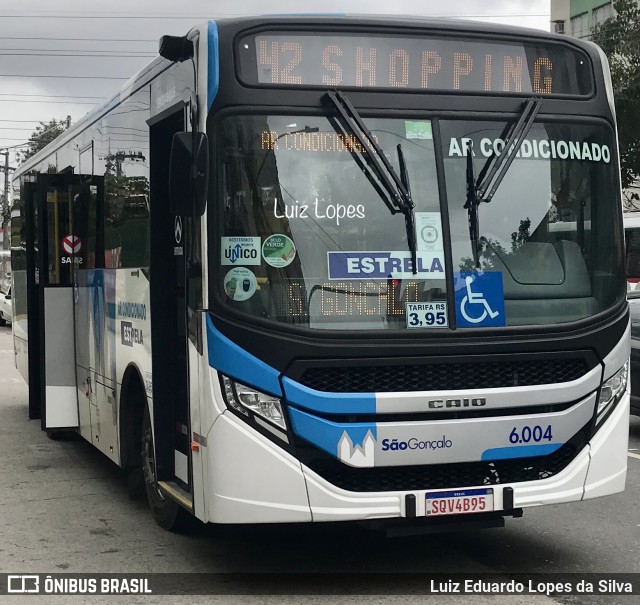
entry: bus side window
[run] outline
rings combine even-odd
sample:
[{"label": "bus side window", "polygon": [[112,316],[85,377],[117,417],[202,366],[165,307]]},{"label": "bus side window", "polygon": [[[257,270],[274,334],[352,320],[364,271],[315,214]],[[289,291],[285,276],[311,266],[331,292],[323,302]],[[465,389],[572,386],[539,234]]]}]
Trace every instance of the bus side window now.
[{"label": "bus side window", "polygon": [[[136,268],[149,266],[149,167],[148,163],[149,147],[149,134],[147,125],[144,119],[149,107],[149,93],[142,89],[126,100],[118,110],[104,117],[102,123],[105,141],[109,141],[105,156],[104,173],[105,206],[104,210],[105,222],[104,242],[105,268]],[[132,142],[123,138],[122,131],[131,131]]]},{"label": "bus side window", "polygon": [[107,201],[105,205],[105,268],[131,268],[148,266],[148,226],[149,220],[148,197],[148,179],[144,177],[124,177],[120,176],[119,181],[127,180],[125,184],[120,183],[109,191],[107,178],[105,178],[105,186]]},{"label": "bus side window", "polygon": [[626,270],[627,278],[636,280],[640,279],[640,229],[628,229],[625,231],[626,249]]}]

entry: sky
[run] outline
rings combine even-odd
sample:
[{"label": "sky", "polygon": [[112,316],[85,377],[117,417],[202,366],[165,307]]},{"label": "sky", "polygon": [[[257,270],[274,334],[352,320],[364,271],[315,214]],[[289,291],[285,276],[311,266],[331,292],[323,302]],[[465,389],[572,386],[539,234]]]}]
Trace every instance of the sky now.
[{"label": "sky", "polygon": [[[157,55],[159,37],[164,34],[184,35],[192,26],[208,19],[267,13],[315,13],[394,14],[468,18],[549,30],[549,0],[394,0],[388,3],[377,0],[190,0],[110,0],[107,4],[94,0],[0,0],[0,149],[23,144],[39,122],[65,118],[70,114],[73,123],[98,104],[115,94],[124,82]],[[15,165],[13,149],[10,158],[11,165]]]}]

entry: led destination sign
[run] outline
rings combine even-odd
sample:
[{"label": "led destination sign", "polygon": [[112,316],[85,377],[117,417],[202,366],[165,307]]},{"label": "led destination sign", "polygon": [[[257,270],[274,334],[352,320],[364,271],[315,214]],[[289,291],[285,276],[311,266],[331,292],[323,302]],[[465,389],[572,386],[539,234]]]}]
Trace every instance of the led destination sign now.
[{"label": "led destination sign", "polygon": [[275,301],[277,313],[280,317],[288,317],[307,318],[311,315],[315,320],[351,320],[355,317],[393,317],[404,318],[406,302],[418,303],[425,297],[423,284],[413,281],[405,281],[402,292],[393,286],[391,281],[329,281],[319,283],[310,289],[306,288],[304,281],[292,279],[280,292]]},{"label": "led destination sign", "polygon": [[260,34],[244,38],[239,45],[241,79],[252,85],[308,86],[330,88],[338,87],[439,90],[458,92],[527,93],[538,95],[587,95],[594,89],[587,55],[566,46],[554,44],[438,37],[432,35],[420,37],[403,37],[395,35],[358,35],[302,33],[288,34]]}]

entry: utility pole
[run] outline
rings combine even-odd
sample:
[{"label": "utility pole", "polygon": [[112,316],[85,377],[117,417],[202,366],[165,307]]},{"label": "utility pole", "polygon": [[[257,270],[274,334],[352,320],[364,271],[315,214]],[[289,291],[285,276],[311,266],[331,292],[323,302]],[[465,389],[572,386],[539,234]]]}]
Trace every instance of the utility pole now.
[{"label": "utility pole", "polygon": [[4,155],[4,165],[0,167],[0,171],[4,172],[4,190],[2,204],[0,208],[0,219],[2,223],[3,236],[2,249],[10,249],[10,239],[8,235],[8,227],[10,218],[9,197],[9,175],[10,171],[16,169],[9,166],[9,150],[5,149],[0,155]]}]

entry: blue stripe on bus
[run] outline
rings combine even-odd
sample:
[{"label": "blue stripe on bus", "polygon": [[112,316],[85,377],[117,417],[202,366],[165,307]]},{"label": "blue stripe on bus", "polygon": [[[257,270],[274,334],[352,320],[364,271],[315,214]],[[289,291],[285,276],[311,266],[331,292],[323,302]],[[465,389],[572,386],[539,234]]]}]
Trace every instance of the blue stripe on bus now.
[{"label": "blue stripe on bus", "polygon": [[219,56],[218,33],[217,25],[215,21],[208,21],[208,85],[207,96],[208,110],[210,110],[218,91],[219,83]]},{"label": "blue stripe on bus", "polygon": [[377,427],[375,423],[361,423],[339,424],[311,415],[295,408],[289,408],[289,415],[293,432],[298,436],[316,446],[334,457],[338,457],[338,444],[346,431],[353,448],[363,446],[366,435],[370,432],[375,440],[377,436]]},{"label": "blue stripe on bus", "polygon": [[242,383],[274,396],[283,397],[279,381],[279,372],[243,349],[221,333],[214,325],[211,318],[207,315],[207,333],[209,362],[210,366],[228,376],[237,380]]},{"label": "blue stripe on bus", "polygon": [[284,393],[287,401],[305,409],[322,413],[349,414],[372,414],[376,412],[376,398],[375,393],[336,393],[320,391],[307,387],[285,376],[282,380]]},{"label": "blue stripe on bus", "polygon": [[484,461],[542,456],[551,454],[558,450],[564,443],[558,444],[542,444],[519,446],[504,447],[488,449],[483,452],[481,459]]}]

